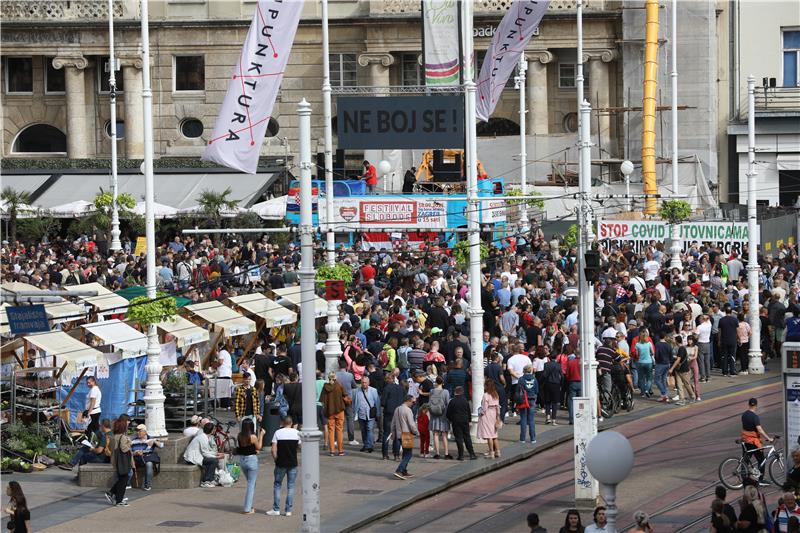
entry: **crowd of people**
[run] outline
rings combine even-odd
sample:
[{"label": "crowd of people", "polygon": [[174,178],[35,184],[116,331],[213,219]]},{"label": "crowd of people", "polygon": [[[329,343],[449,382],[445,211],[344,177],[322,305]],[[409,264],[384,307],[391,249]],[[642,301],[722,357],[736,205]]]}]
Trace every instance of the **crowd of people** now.
[{"label": "crowd of people", "polygon": [[[302,423],[303,416],[315,416],[325,432],[324,449],[332,456],[346,455],[344,443],[397,462],[394,476],[409,480],[412,454],[444,460],[477,459],[480,453],[470,438],[472,365],[483,364],[484,394],[480,400],[477,437],[485,446],[484,458],[501,458],[498,431],[504,423],[519,420],[519,441],[536,444],[536,425],[573,423],[572,398],[580,394],[584,371],[579,350],[578,270],[583,262],[556,234],[549,241],[537,227],[529,235],[492,241],[478,280],[483,317],[483,361],[473,361],[468,306],[472,295],[467,269],[445,243],[427,243],[413,250],[407,243],[390,250],[342,248],[337,251],[338,262],[349,267],[354,277],[338,310],[340,357],[337,371],[326,373],[324,320],[317,320],[317,413],[302,413],[300,335],[294,328],[283,328],[277,337],[264,330],[249,353],[243,343],[221,344],[205,375],[194,368],[195,362],[179,353],[177,369],[198,382],[211,375],[217,378],[216,397],[222,409],[233,409],[238,420],[252,419],[253,429],[241,433],[258,436],[266,401],[275,401],[290,428]],[[722,247],[689,242],[681,258],[683,269],[670,269],[663,243],[598,243],[602,268],[594,289],[595,317],[594,342],[598,387],[609,394],[614,387],[624,396],[678,404],[701,400],[703,384],[721,375],[734,377],[749,371],[748,284],[740,253],[723,251]],[[297,284],[300,255],[296,245],[277,246],[267,237],[246,241],[176,236],[158,247],[157,283],[161,290],[200,302]],[[97,242],[86,236],[43,243],[3,243],[2,280],[23,282],[48,289],[95,281],[113,290],[146,282],[145,255],[134,256],[129,248],[113,253],[101,249]],[[784,244],[774,257],[760,256],[761,348],[763,363],[779,355],[789,316],[799,316],[796,251]],[[200,447],[192,462],[203,466],[220,452]],[[87,414],[100,433],[110,429],[94,410]],[[230,377],[238,370],[244,383],[234,390]],[[105,448],[99,443],[87,453],[96,455]],[[317,247],[315,260],[322,264],[324,251]],[[241,441],[239,450],[252,451],[251,444]],[[453,453],[448,437],[456,439],[456,457]],[[116,503],[122,503],[122,491],[115,491]],[[293,486],[291,468],[283,473]],[[211,482],[209,466],[203,483]]]}]

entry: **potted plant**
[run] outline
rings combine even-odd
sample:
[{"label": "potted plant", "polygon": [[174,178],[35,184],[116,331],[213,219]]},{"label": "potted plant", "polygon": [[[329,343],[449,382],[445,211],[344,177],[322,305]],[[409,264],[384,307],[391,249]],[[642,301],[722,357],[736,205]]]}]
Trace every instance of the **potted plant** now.
[{"label": "potted plant", "polygon": [[344,281],[346,286],[349,286],[353,280],[353,270],[349,265],[342,263],[337,263],[332,266],[326,264],[319,267],[316,272],[316,277],[315,279],[318,285],[323,286],[325,281],[332,280],[339,280]]},{"label": "potted plant", "polygon": [[[459,265],[465,266],[469,264],[470,245],[468,240],[464,239],[459,241],[453,249],[453,255]],[[482,264],[488,257],[489,253],[489,249],[485,242],[480,241],[480,260]]]},{"label": "potted plant", "polygon": [[670,269],[676,268],[682,271],[682,264],[680,256],[681,247],[679,230],[680,224],[691,216],[692,212],[691,206],[687,201],[677,199],[675,200],[667,200],[662,203],[659,213],[662,219],[669,223],[671,230],[671,240],[670,253],[671,257],[670,264]]}]

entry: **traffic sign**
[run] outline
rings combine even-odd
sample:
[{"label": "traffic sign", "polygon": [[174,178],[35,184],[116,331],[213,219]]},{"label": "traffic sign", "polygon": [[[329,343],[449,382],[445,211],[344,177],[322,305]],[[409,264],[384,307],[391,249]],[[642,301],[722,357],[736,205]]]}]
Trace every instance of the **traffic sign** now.
[{"label": "traffic sign", "polygon": [[38,303],[37,305],[19,306],[14,306],[6,307],[6,313],[9,323],[10,332],[16,335],[29,333],[44,332],[50,331],[50,327],[44,305]]},{"label": "traffic sign", "polygon": [[325,300],[329,301],[340,300],[345,300],[345,284],[343,280],[325,280]]}]

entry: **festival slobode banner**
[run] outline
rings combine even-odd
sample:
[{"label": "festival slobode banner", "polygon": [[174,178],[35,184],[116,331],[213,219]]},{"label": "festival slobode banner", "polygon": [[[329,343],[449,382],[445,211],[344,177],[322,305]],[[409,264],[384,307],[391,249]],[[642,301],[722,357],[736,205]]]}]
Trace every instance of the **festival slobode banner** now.
[{"label": "festival slobode banner", "polygon": [[460,82],[460,56],[461,56],[458,24],[459,20],[458,12],[459,4],[456,0],[423,0],[422,7],[424,30],[424,52],[425,84],[429,86],[457,86]]},{"label": "festival slobode banner", "polygon": [[334,202],[334,217],[336,225],[348,230],[375,230],[385,228],[442,229],[447,227],[447,208],[446,203],[429,200],[421,200],[373,201],[361,199],[337,198]]},{"label": "festival slobode banner", "polygon": [[499,25],[486,52],[477,82],[477,92],[476,113],[479,120],[487,121],[493,112],[508,79],[518,64],[519,58],[525,49],[530,39],[535,33],[549,5],[549,0],[516,0],[505,15]]},{"label": "festival slobode banner", "polygon": [[[699,244],[719,246],[724,253],[736,252],[741,254],[745,245],[749,240],[748,226],[746,222],[698,222],[688,221],[680,224],[679,236],[684,253],[694,244]],[[630,244],[637,253],[653,242],[666,242],[670,237],[670,225],[664,221],[604,220],[599,220],[597,227],[597,239],[606,246],[614,245],[619,247],[623,244]],[[760,236],[755,236],[758,241]]]},{"label": "festival slobode banner", "polygon": [[212,134],[202,157],[205,161],[212,161],[224,166],[252,174],[256,173],[261,148],[290,53],[304,3],[300,0],[259,0],[238,62],[234,68],[231,81]]}]

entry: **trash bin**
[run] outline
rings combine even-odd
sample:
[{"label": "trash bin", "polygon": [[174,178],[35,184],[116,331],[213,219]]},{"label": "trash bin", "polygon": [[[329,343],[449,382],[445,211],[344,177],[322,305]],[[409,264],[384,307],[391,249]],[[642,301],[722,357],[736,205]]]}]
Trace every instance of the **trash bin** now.
[{"label": "trash bin", "polygon": [[280,428],[281,424],[279,405],[277,402],[265,402],[265,412],[262,416],[262,427],[266,430],[263,442],[262,443],[263,446],[270,446],[275,432]]}]

